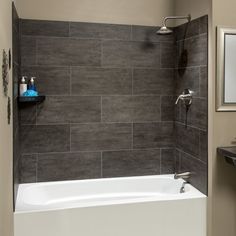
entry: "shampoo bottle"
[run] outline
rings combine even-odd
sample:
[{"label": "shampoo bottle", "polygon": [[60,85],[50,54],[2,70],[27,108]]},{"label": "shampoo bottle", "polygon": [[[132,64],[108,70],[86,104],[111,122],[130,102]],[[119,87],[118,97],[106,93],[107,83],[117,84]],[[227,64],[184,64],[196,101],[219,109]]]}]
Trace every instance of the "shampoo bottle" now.
[{"label": "shampoo bottle", "polygon": [[22,76],[22,77],[19,88],[20,92],[19,90],[20,94],[20,96],[24,96],[23,95],[27,90],[27,86],[26,79],[27,77],[26,76]]},{"label": "shampoo bottle", "polygon": [[29,82],[29,88],[28,89],[30,90],[37,91],[35,83],[35,77],[31,77],[30,81]]}]

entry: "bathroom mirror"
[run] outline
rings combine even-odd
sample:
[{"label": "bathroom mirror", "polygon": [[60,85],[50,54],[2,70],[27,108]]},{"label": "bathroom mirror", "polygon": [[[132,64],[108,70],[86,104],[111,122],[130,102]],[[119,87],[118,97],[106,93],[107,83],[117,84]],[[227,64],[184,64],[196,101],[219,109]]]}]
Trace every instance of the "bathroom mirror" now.
[{"label": "bathroom mirror", "polygon": [[236,111],[236,29],[218,26],[217,29],[217,111]]}]

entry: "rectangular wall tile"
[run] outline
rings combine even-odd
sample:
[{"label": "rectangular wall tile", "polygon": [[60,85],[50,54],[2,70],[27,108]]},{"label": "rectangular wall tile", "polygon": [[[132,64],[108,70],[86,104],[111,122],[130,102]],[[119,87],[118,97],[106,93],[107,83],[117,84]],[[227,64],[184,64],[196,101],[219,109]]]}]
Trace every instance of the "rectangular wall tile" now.
[{"label": "rectangular wall tile", "polygon": [[208,33],[208,16],[206,15],[204,16],[200,18],[199,17],[200,27],[200,33],[199,31],[200,34],[207,33]]},{"label": "rectangular wall tile", "polygon": [[15,198],[18,190],[18,186],[20,182],[20,177],[21,165],[20,160],[21,162],[21,156],[20,141],[19,128],[16,128],[12,127],[14,128],[13,133],[13,169],[13,174],[14,192],[14,200]]},{"label": "rectangular wall tile", "polygon": [[38,158],[37,181],[39,182],[46,181],[50,181],[73,180],[80,179],[101,178],[101,154],[98,152],[87,152],[85,153],[72,153],[44,154],[40,154]]},{"label": "rectangular wall tile", "polygon": [[101,63],[100,58],[101,60],[101,42],[97,40],[92,40],[90,39],[86,40],[82,39],[62,38],[37,38],[37,61],[38,65],[46,65],[65,66],[72,65],[70,66],[88,65],[99,66]]},{"label": "rectangular wall tile", "polygon": [[175,61],[176,45],[172,42],[162,42],[161,45],[161,68],[175,68]]},{"label": "rectangular wall tile", "polygon": [[20,46],[21,54],[21,65],[25,65],[29,66],[32,65],[36,65],[36,38],[34,37],[21,36],[21,48]]},{"label": "rectangular wall tile", "polygon": [[114,124],[101,124],[87,124],[73,125],[71,128],[71,150],[74,151],[105,150],[109,150],[130,149],[132,142],[131,131],[131,124],[124,124],[120,123]]},{"label": "rectangular wall tile", "polygon": [[41,36],[47,36],[64,37],[68,37],[69,35],[69,22],[57,21],[36,20],[35,20],[21,20],[21,31],[22,35]]},{"label": "rectangular wall tile", "polygon": [[21,183],[33,183],[37,181],[37,175],[36,177],[37,171],[37,154],[34,154],[30,155],[23,155],[21,156],[20,171],[20,179]]},{"label": "rectangular wall tile", "polygon": [[107,122],[128,122],[149,121],[160,121],[160,96],[106,96],[102,98],[102,121]]},{"label": "rectangular wall tile", "polygon": [[155,150],[143,150],[123,151],[107,152],[103,152],[102,157],[103,177],[115,177],[132,176],[153,175],[160,174],[160,150],[159,149]]},{"label": "rectangular wall tile", "polygon": [[18,25],[18,28],[17,28],[13,26],[12,29],[12,58],[13,62],[19,66],[20,62],[20,33],[18,29],[19,27]]},{"label": "rectangular wall tile", "polygon": [[[207,100],[205,99],[197,98],[193,98],[192,104],[188,111],[187,116],[187,124],[203,130],[207,130],[208,122],[208,116],[207,118],[208,111]],[[184,123],[185,123],[186,117],[186,109],[185,105],[182,104],[181,109],[181,122]]]},{"label": "rectangular wall tile", "polygon": [[35,153],[56,152],[65,152],[70,150],[70,130],[69,125],[42,125],[38,126],[30,125],[23,125],[21,128],[21,137],[22,146],[21,144],[22,152],[23,153]]},{"label": "rectangular wall tile", "polygon": [[198,160],[191,156],[185,153],[182,153],[181,151],[181,164],[180,171],[183,172],[190,171],[192,174],[190,179],[190,183],[201,191],[202,193],[207,194],[207,165],[199,160]]},{"label": "rectangular wall tile", "polygon": [[206,67],[201,67],[200,70],[200,92],[199,96],[202,97],[206,98],[207,100],[208,90],[208,68]]},{"label": "rectangular wall tile", "polygon": [[131,36],[131,26],[129,25],[109,24],[91,23],[77,22],[71,22],[70,25],[70,37],[87,38],[107,39],[120,40],[130,40]]},{"label": "rectangular wall tile", "polygon": [[152,45],[144,44],[138,42],[124,41],[112,41],[103,41],[102,46],[103,50],[102,59],[102,65],[105,66],[129,67],[149,67],[160,68],[160,44],[156,43]]},{"label": "rectangular wall tile", "polygon": [[157,70],[151,69],[134,69],[133,76],[133,93],[136,94],[143,94],[164,95],[170,95],[174,94],[174,70],[166,69]]},{"label": "rectangular wall tile", "polygon": [[207,163],[208,161],[208,132],[206,131],[200,131],[200,153],[199,157],[203,162]]},{"label": "rectangular wall tile", "polygon": [[36,124],[36,106],[32,106],[32,104],[25,104],[21,106],[19,110],[20,119],[20,123],[21,125],[30,124]]},{"label": "rectangular wall tile", "polygon": [[199,35],[200,23],[199,18],[197,19],[195,19],[188,23],[183,24],[175,28],[175,31],[176,41],[185,40],[185,39],[193,37]]},{"label": "rectangular wall tile", "polygon": [[193,91],[194,92],[194,96],[199,96],[199,82],[200,72],[199,68],[195,67],[197,68],[187,68],[177,69],[175,75],[176,93],[177,97],[178,96],[185,90],[183,89],[189,89]]},{"label": "rectangular wall tile", "polygon": [[37,108],[37,124],[60,123],[78,123],[85,122],[83,123],[92,122],[101,122],[101,101],[100,97],[92,96],[52,96],[47,98],[44,103],[39,104]]},{"label": "rectangular wall tile", "polygon": [[172,149],[161,149],[161,174],[172,174],[176,172],[176,163],[175,152],[174,148],[170,148]]},{"label": "rectangular wall tile", "polygon": [[[208,60],[208,41],[207,34],[202,34],[202,35],[190,38],[184,41],[184,45],[181,41],[177,44],[177,62],[179,66],[179,67],[188,66],[207,66]],[[185,52],[185,56],[181,56],[183,52],[184,50]]]},{"label": "rectangular wall tile", "polygon": [[176,161],[175,164],[176,169],[176,173],[180,173],[181,172],[180,168],[181,168],[180,164],[181,166],[181,159],[180,161],[181,157],[180,149],[179,151],[176,147],[174,150],[175,160]]},{"label": "rectangular wall tile", "polygon": [[68,67],[57,67],[39,66],[27,67],[29,66],[26,67],[22,67],[21,71],[22,75],[27,75],[29,80],[31,76],[32,77],[36,77],[36,81],[35,81],[37,89],[40,94],[49,95],[66,95],[70,94],[70,68]]},{"label": "rectangular wall tile", "polygon": [[132,72],[130,69],[114,68],[109,68],[87,67],[72,67],[72,83],[71,87],[72,91],[72,94],[83,95],[109,95],[109,94],[113,95],[132,94]]},{"label": "rectangular wall tile", "polygon": [[16,32],[17,31],[18,34],[20,30],[19,26],[20,22],[20,19],[17,11],[16,8],[15,4],[13,2],[12,7],[12,27],[15,28]]},{"label": "rectangular wall tile", "polygon": [[174,120],[175,102],[175,97],[171,96],[161,96],[161,121],[172,121]]},{"label": "rectangular wall tile", "polygon": [[19,86],[20,70],[20,66],[14,62],[13,63],[13,72],[12,76],[13,76],[12,80],[13,82],[13,98],[17,98],[19,94]]},{"label": "rectangular wall tile", "polygon": [[133,132],[134,133],[133,142],[134,148],[154,148],[169,147],[173,147],[174,143],[173,137],[174,131],[173,126],[173,122],[158,122],[154,123],[134,123]]},{"label": "rectangular wall tile", "polygon": [[176,147],[181,150],[182,150],[187,153],[188,153],[197,157],[199,156],[199,131],[200,130],[189,127],[186,128],[185,125],[181,124],[177,123],[179,124],[175,124],[176,140]]}]

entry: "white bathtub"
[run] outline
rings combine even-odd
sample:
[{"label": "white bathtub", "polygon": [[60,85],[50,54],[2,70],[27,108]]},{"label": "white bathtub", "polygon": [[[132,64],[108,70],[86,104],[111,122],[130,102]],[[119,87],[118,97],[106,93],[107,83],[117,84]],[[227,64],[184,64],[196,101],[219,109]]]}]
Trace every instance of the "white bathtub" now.
[{"label": "white bathtub", "polygon": [[174,180],[173,175],[160,175],[154,176],[103,179],[72,181],[54,182],[27,184],[23,184],[19,186],[14,217],[15,236],[155,236],[206,236],[206,196],[190,185],[186,185],[186,193],[179,193],[183,180]]}]

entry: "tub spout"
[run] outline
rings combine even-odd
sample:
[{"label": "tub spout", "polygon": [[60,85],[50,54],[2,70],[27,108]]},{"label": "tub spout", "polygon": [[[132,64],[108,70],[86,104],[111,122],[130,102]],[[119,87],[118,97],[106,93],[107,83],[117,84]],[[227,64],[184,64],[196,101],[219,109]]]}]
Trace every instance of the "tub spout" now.
[{"label": "tub spout", "polygon": [[185,185],[189,183],[190,182],[184,181],[180,189],[180,193],[185,193],[186,192]]},{"label": "tub spout", "polygon": [[183,173],[178,173],[180,174],[175,173],[174,178],[174,179],[178,179],[181,178],[185,180],[191,179],[190,178],[191,176],[191,172],[185,172]]}]

